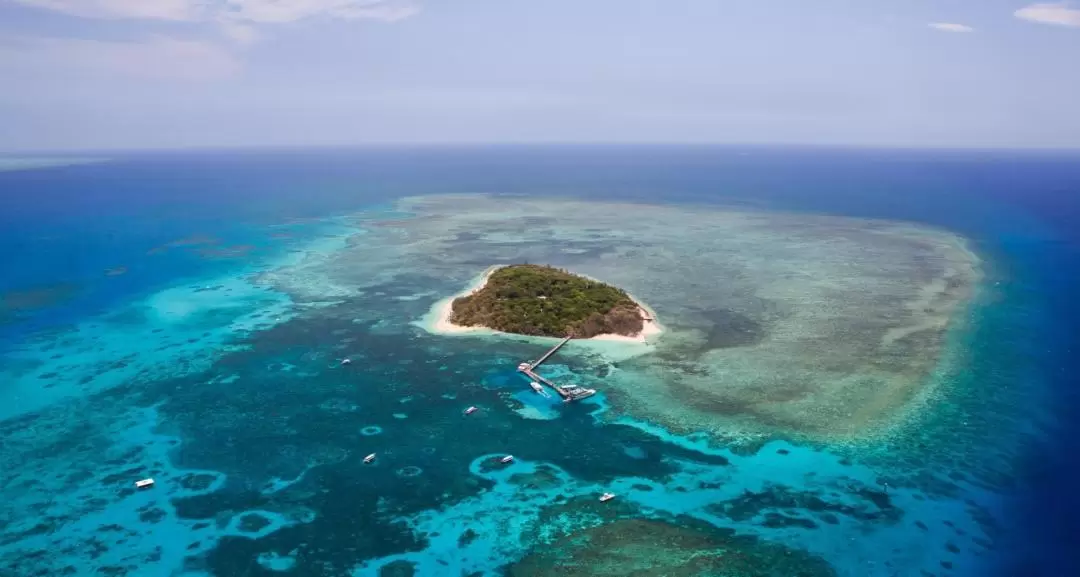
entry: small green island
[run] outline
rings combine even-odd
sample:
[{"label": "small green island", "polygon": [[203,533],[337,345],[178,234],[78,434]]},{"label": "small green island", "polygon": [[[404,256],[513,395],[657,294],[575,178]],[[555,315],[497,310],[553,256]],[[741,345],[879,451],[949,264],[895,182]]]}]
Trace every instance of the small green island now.
[{"label": "small green island", "polygon": [[646,323],[652,321],[637,302],[621,289],[550,266],[531,264],[503,266],[490,273],[480,287],[471,293],[453,300],[449,320],[454,325],[462,327],[483,327],[503,332],[534,336],[590,338],[600,335],[620,335],[626,337],[636,337],[642,334]]}]

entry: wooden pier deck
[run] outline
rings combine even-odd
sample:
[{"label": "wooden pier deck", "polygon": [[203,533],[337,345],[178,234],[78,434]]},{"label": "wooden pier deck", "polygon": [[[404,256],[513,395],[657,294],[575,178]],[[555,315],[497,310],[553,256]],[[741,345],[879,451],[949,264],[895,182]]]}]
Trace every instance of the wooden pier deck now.
[{"label": "wooden pier deck", "polygon": [[543,384],[555,390],[557,394],[565,400],[569,399],[570,395],[563,390],[560,386],[540,375],[534,372],[530,369],[526,369],[521,371],[524,374],[535,381]]},{"label": "wooden pier deck", "polygon": [[553,355],[573,337],[567,336],[554,346],[538,360],[530,364],[530,369],[535,369],[548,359]]}]

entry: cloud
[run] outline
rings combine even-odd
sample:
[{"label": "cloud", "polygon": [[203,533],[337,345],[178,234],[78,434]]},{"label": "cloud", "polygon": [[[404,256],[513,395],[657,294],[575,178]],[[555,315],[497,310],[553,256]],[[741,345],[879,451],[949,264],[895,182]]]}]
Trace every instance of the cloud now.
[{"label": "cloud", "polygon": [[955,33],[969,33],[974,31],[974,28],[966,25],[955,23],[943,23],[936,22],[928,24],[929,27],[940,31]]},{"label": "cloud", "polygon": [[[239,47],[251,46],[261,38],[259,26],[287,23],[316,18],[349,20],[364,19],[394,22],[420,12],[415,0],[12,0],[23,5],[89,19],[192,23],[210,27]],[[70,52],[72,62],[82,63],[92,68],[125,71],[142,76],[159,76],[154,63],[172,68],[166,75],[199,78],[224,76],[237,68],[237,61],[220,46],[196,40],[155,37],[148,41],[134,42],[40,39],[37,43],[23,42],[24,51],[33,46],[51,53]],[[88,52],[82,53],[76,50],[80,46]],[[188,68],[188,63],[201,63]]]},{"label": "cloud", "polygon": [[1017,18],[1031,22],[1054,25],[1074,27],[1080,27],[1080,9],[1074,8],[1067,1],[1057,3],[1037,3],[1018,10],[1013,14]]},{"label": "cloud", "polygon": [[20,66],[62,74],[66,69],[161,80],[165,79],[190,81],[213,80],[231,75],[240,68],[240,63],[233,55],[214,44],[200,41],[178,39],[161,36],[152,36],[140,41],[106,41],[68,38],[21,38],[0,50],[0,63],[16,63]]},{"label": "cloud", "polygon": [[269,23],[285,23],[315,17],[326,17],[348,19],[373,19],[387,21],[397,21],[416,14],[420,9],[411,2],[403,0],[225,0],[225,6],[229,17],[252,22]]},{"label": "cloud", "polygon": [[282,23],[317,17],[352,19],[373,19],[387,21],[401,20],[418,12],[420,8],[410,0],[141,0],[14,0],[21,4],[87,18],[116,19],[142,19],[180,21],[232,21],[254,23]]},{"label": "cloud", "polygon": [[203,9],[204,3],[193,0],[13,0],[28,6],[47,9],[79,17],[109,19],[145,19],[183,21],[197,20]]},{"label": "cloud", "polygon": [[244,46],[248,46],[256,42],[259,38],[259,34],[252,26],[227,20],[223,20],[218,24],[223,35],[237,44]]}]

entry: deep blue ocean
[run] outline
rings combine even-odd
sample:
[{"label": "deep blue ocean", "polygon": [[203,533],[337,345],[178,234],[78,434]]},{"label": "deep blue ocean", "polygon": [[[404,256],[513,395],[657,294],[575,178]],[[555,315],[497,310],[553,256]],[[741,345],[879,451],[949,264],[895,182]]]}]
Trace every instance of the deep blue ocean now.
[{"label": "deep blue ocean", "polygon": [[[491,147],[169,152],[111,154],[108,162],[0,172],[0,366],[0,374],[15,375],[41,368],[39,360],[26,361],[25,347],[102,318],[118,319],[125,306],[178,286],[226,276],[280,259],[328,233],[340,217],[362,211],[383,211],[401,196],[488,193],[693,205],[709,204],[915,222],[951,230],[966,237],[989,264],[992,279],[1007,279],[1010,306],[1023,308],[1023,320],[1002,324],[1023,334],[979,335],[982,353],[1010,366],[994,366],[996,372],[1012,371],[1018,403],[1029,403],[1030,422],[999,433],[1022,442],[1010,476],[995,487],[1004,498],[991,558],[1001,575],[1062,577],[1079,574],[1080,488],[1080,396],[1078,392],[1080,319],[1080,154],[1045,152],[877,150],[746,147],[530,147]],[[13,382],[0,382],[0,401],[18,408],[0,415],[5,431],[20,431],[19,443],[0,441],[0,461],[7,469],[0,500],[30,504],[0,509],[0,575],[55,575],[46,569],[71,564],[47,561],[70,554],[37,541],[42,552],[33,555],[19,543],[43,535],[66,535],[79,520],[23,497],[27,476],[15,474],[18,467],[34,473],[64,471],[65,444],[36,445],[25,436],[37,428],[58,436],[57,425],[79,432],[84,412],[130,386],[129,382],[26,400],[33,393]],[[253,565],[258,542],[284,538],[268,532],[264,538],[189,548],[195,561],[178,559],[175,565],[216,575],[343,575],[333,564],[307,565],[303,552],[273,571],[273,559]],[[179,515],[233,528],[220,511],[254,509],[240,488],[221,501],[189,499],[178,509]],[[188,377],[138,393],[141,408],[169,412]],[[357,542],[326,540],[327,548],[369,548],[380,557],[410,546],[403,538],[367,536]],[[312,494],[329,499],[350,491],[346,473],[323,474]],[[229,438],[217,461],[236,460],[235,479],[252,458],[235,456],[259,449]],[[182,438],[192,421],[162,419],[152,434]],[[40,515],[44,527],[33,532],[3,514]],[[184,346],[199,346],[209,331],[185,325]],[[163,457],[211,468],[182,447]],[[283,337],[269,345],[285,356],[303,345]],[[136,348],[126,361],[118,344],[108,350],[123,364],[149,352]],[[129,493],[111,491],[96,505],[107,509],[109,500],[129,498]],[[311,401],[298,393],[273,400],[282,405]],[[52,499],[62,502],[67,490],[61,485]],[[96,574],[78,565],[67,574]],[[324,430],[304,434],[339,434],[328,424]],[[168,574],[115,570],[112,574]],[[201,409],[188,405],[186,419]],[[233,366],[256,361],[232,358]]]}]

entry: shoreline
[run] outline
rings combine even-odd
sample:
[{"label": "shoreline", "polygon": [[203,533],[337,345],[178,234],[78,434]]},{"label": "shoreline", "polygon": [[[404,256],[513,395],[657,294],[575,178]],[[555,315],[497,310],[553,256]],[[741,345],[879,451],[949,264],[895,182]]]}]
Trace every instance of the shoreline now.
[{"label": "shoreline", "polygon": [[[433,309],[435,316],[428,330],[434,334],[449,335],[472,334],[484,331],[495,334],[502,334],[520,336],[536,336],[534,335],[518,335],[514,333],[507,333],[481,326],[461,326],[451,322],[453,300],[477,293],[485,287],[491,274],[506,265],[496,265],[489,268],[465,290],[450,297],[438,301]],[[606,341],[648,345],[650,336],[654,338],[663,332],[661,325],[657,322],[655,313],[646,305],[639,300],[628,294],[638,308],[644,320],[642,330],[635,335],[630,336],[610,333],[601,334],[585,339],[572,339],[576,341]],[[536,338],[558,338],[552,337],[540,336]]]},{"label": "shoreline", "polygon": [[503,266],[492,266],[485,271],[478,281],[474,281],[465,291],[455,294],[448,298],[440,300],[437,304],[438,313],[430,331],[439,334],[454,334],[469,333],[486,330],[494,330],[479,326],[464,326],[453,324],[450,320],[452,313],[452,303],[458,298],[474,295],[485,287],[491,275]]}]

